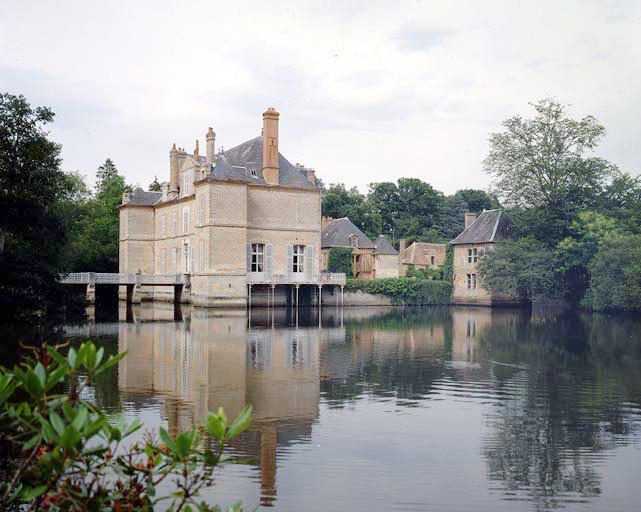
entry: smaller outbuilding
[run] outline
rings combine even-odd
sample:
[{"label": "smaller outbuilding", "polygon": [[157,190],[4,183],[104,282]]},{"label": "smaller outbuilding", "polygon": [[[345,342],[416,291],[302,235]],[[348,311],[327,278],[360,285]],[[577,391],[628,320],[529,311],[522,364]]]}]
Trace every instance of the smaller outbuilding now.
[{"label": "smaller outbuilding", "polygon": [[356,226],[347,217],[336,219],[324,216],[322,220],[321,243],[321,264],[323,270],[328,270],[329,254],[332,248],[350,248],[352,255],[352,276],[363,280],[387,277],[399,277],[399,253],[382,234],[373,242]]},{"label": "smaller outbuilding", "polygon": [[502,304],[509,305],[518,303],[518,300],[508,296],[498,294],[486,289],[478,275],[478,263],[481,256],[484,252],[494,250],[496,244],[511,237],[511,222],[502,210],[497,209],[493,210],[485,210],[479,215],[469,213],[465,215],[465,230],[450,242],[454,249],[453,258],[453,285],[452,302],[457,304],[498,305]]},{"label": "smaller outbuilding", "polygon": [[444,264],[446,259],[446,244],[415,242],[409,246],[405,246],[405,240],[400,240],[401,275],[406,275],[407,270],[411,265],[417,270],[423,270],[428,268],[436,270]]}]

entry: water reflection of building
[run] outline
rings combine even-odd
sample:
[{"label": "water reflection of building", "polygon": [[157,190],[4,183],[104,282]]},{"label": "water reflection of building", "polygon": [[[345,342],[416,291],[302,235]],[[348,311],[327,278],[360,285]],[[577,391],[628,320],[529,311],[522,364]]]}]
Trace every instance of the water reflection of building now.
[{"label": "water reflection of building", "polygon": [[222,406],[230,417],[236,415],[247,403],[254,407],[254,423],[239,450],[252,452],[260,458],[261,482],[262,493],[267,501],[276,493],[276,455],[278,445],[303,437],[310,437],[312,424],[318,417],[319,389],[319,331],[315,328],[247,328],[247,315],[229,316],[203,309],[193,309],[187,322],[152,322],[120,323],[119,350],[129,352],[119,367],[119,389],[130,399],[149,395],[161,397],[161,413],[167,419],[170,432],[186,429],[203,422],[208,412]]}]

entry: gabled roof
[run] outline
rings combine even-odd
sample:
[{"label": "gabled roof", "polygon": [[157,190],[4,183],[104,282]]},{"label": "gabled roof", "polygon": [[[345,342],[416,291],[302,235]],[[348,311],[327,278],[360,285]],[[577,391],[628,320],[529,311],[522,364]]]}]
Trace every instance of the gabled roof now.
[{"label": "gabled roof", "polygon": [[145,191],[139,187],[129,194],[127,202],[122,204],[134,205],[139,206],[152,206],[161,200],[162,196],[162,192],[157,192]]},{"label": "gabled roof", "polygon": [[419,242],[414,242],[404,250],[403,254],[401,255],[403,264],[424,265],[431,265],[431,261],[428,261],[427,253],[430,253],[430,256],[441,252],[444,257],[446,249],[446,244],[427,243]]},{"label": "gabled roof", "polygon": [[[262,171],[263,167],[263,138],[260,136],[243,143],[216,156],[215,164],[210,176],[217,179],[229,179],[246,181],[250,183],[265,184]],[[279,185],[296,188],[314,189],[318,188],[315,184],[311,183],[303,172],[287,160],[283,155],[279,153]]]},{"label": "gabled roof", "polygon": [[454,239],[449,243],[458,244],[491,243],[510,238],[511,234],[511,224],[505,213],[501,210],[497,209],[495,210],[486,210],[481,213],[472,224]]},{"label": "gabled roof", "polygon": [[338,247],[352,247],[350,236],[356,236],[359,248],[369,248],[373,249],[375,246],[367,236],[346,217],[333,220],[322,229],[321,234],[321,248]]},{"label": "gabled roof", "polygon": [[379,235],[375,242],[375,253],[383,255],[397,255],[398,252],[387,239],[384,235]]}]

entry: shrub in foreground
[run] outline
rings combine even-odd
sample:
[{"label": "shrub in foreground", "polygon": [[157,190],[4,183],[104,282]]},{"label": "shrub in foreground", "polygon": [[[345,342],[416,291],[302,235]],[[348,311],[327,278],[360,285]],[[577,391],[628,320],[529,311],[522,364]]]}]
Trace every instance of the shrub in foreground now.
[{"label": "shrub in foreground", "polygon": [[[85,388],[124,357],[124,353],[104,359],[103,349],[88,341],[76,349],[71,347],[65,355],[56,347],[43,347],[34,351],[32,356],[11,370],[0,368],[0,453],[5,460],[0,471],[0,509],[5,510],[107,510],[150,511],[158,504],[171,511],[220,511],[219,507],[209,505],[199,499],[199,492],[213,483],[214,469],[226,460],[224,450],[226,443],[244,431],[251,423],[251,408],[247,407],[232,421],[228,421],[222,408],[215,414],[209,413],[204,427],[181,433],[174,437],[161,427],[158,436],[147,431],[138,442],[127,439],[142,426],[138,423],[110,422],[104,412],[83,398]],[[173,483],[173,488],[161,494],[159,485],[164,481]],[[233,506],[229,511],[240,512],[243,507],[240,503]]]}]

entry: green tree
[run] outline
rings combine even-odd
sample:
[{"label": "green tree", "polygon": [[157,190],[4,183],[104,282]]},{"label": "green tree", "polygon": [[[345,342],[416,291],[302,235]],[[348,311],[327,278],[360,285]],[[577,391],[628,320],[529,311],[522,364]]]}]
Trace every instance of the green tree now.
[{"label": "green tree", "polygon": [[157,176],[154,176],[154,179],[152,183],[151,182],[148,188],[149,191],[160,192],[161,190],[161,185],[158,181]]},{"label": "green tree", "polygon": [[60,288],[57,281],[62,265],[61,258],[65,241],[64,225],[55,207],[58,200],[64,196],[67,183],[64,173],[60,169],[60,146],[50,140],[44,126],[52,122],[55,114],[47,107],[32,107],[23,96],[0,93],[0,212],[0,265],[2,269],[0,280],[0,306],[4,317],[16,319],[34,315],[46,315],[59,308]]},{"label": "green tree", "polygon": [[613,166],[603,159],[585,156],[586,152],[595,149],[606,129],[591,115],[577,121],[568,116],[568,106],[549,98],[532,105],[537,114],[530,120],[517,115],[503,122],[504,131],[489,135],[490,151],[483,164],[485,171],[494,177],[493,190],[510,207],[540,207],[557,210],[570,210],[592,205],[614,171]]},{"label": "green tree", "polygon": [[96,173],[96,188],[98,192],[102,191],[102,190],[110,180],[118,175],[118,171],[113,161],[109,158],[107,158],[104,163],[98,169]]},{"label": "green tree", "polygon": [[589,265],[591,280],[591,307],[598,311],[614,310],[633,311],[641,311],[641,260],[639,256],[641,252],[641,235],[629,235],[610,238],[607,243],[601,245]]},{"label": "green tree", "polygon": [[561,291],[558,282],[555,259],[551,256],[547,248],[534,239],[521,239],[517,241],[504,241],[496,245],[495,250],[486,252],[481,255],[478,268],[479,274],[485,287],[497,293],[504,294],[523,300],[530,300],[537,296],[556,297]]},{"label": "green tree", "polygon": [[87,203],[86,207],[88,211],[78,223],[73,232],[71,249],[73,253],[72,262],[73,269],[79,271],[118,272],[119,210],[123,193],[131,191],[131,187],[126,184],[124,177],[119,174],[115,164],[108,158],[98,169],[96,192],[94,198]]},{"label": "green tree", "polygon": [[352,248],[340,248],[336,247],[329,250],[328,259],[328,272],[345,273],[349,279],[352,275]]},{"label": "green tree", "polygon": [[467,204],[467,208],[469,212],[481,212],[484,210],[489,210],[499,208],[500,204],[496,197],[482,190],[476,189],[464,189],[457,191],[454,195],[454,197],[461,199]]}]

